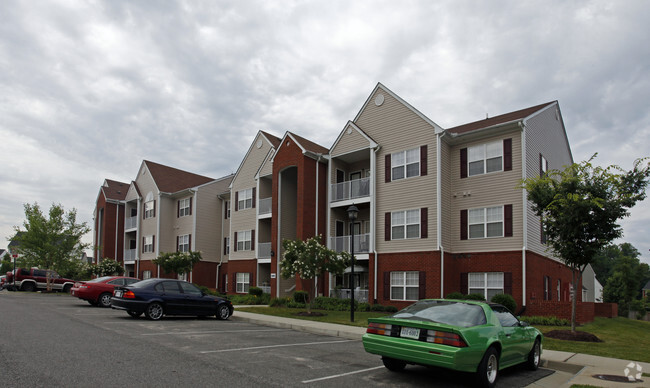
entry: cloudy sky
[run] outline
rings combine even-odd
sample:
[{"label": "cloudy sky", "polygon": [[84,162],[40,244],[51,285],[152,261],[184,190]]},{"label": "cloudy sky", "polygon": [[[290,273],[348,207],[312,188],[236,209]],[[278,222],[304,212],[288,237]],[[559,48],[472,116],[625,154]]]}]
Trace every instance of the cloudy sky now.
[{"label": "cloudy sky", "polygon": [[[23,204],[37,202],[47,210],[52,203],[60,203],[67,209],[76,208],[81,221],[90,223],[99,188],[105,178],[130,182],[145,159],[216,178],[235,171],[258,129],[281,136],[287,129],[329,148],[346,122],[354,117],[379,81],[444,128],[558,99],[575,161],[581,161],[598,152],[597,164],[631,168],[636,158],[650,156],[650,26],[650,2],[644,1],[276,1],[32,1],[0,0],[0,140],[3,155],[0,170],[0,249],[24,218]],[[650,263],[650,199],[636,206],[623,222],[625,238],[643,254],[643,260]]]}]

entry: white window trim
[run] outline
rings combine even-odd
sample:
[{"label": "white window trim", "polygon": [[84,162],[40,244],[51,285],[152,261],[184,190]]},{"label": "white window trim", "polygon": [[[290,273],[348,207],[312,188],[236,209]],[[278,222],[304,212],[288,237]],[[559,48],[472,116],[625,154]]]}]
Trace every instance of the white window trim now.
[{"label": "white window trim", "polygon": [[191,235],[188,234],[184,235],[177,236],[179,237],[178,246],[178,252],[189,252],[190,242],[190,236]]},{"label": "white window trim", "polygon": [[247,293],[250,286],[250,274],[245,272],[239,272],[237,273],[236,274],[236,293]]},{"label": "white window trim", "polygon": [[[402,210],[391,212],[391,240],[399,240],[416,239],[420,239],[421,237],[422,220],[421,219],[421,209],[412,209]],[[409,224],[407,220],[407,215],[409,211],[416,211],[418,215],[418,224],[413,223]],[[417,237],[408,237],[407,233],[408,227],[414,225],[418,225],[418,233]],[[393,236],[393,227],[399,227],[401,226],[404,230],[404,238],[397,238]],[[404,220],[404,224],[394,224],[393,219],[393,214],[397,213],[403,213]]]},{"label": "white window trim", "polygon": [[[416,297],[415,299],[406,299],[407,295],[407,288],[416,288],[418,291],[418,297],[419,295],[419,271],[391,271],[390,274],[390,300],[411,301],[416,301],[420,298]],[[413,273],[417,274],[417,285],[407,285],[407,273]],[[393,274],[403,274],[403,280],[402,284],[393,284]],[[393,298],[393,288],[398,288],[402,289],[402,298]]]},{"label": "white window trim", "polygon": [[151,278],[152,274],[153,273],[149,270],[145,270],[144,272],[143,270],[143,276],[142,274],[143,280]]},{"label": "white window trim", "polygon": [[[502,205],[498,206],[493,206],[481,208],[468,209],[467,224],[468,231],[467,232],[468,239],[478,239],[495,238],[499,238],[504,237],[505,233],[504,231],[505,227],[505,207]],[[487,209],[495,209],[500,207],[501,211],[501,221],[496,221],[488,222],[487,215]],[[500,235],[496,236],[487,236],[488,228],[488,224],[493,224],[498,222],[502,223],[501,224],[501,231]],[[471,237],[471,225],[479,225],[483,223],[483,237]],[[483,210],[483,222],[479,223],[471,223],[471,212],[479,210]]]},{"label": "white window trim", "polygon": [[[238,231],[237,234],[237,251],[242,251],[253,250],[252,241],[252,235],[251,230],[246,230],[244,231]],[[246,247],[246,243],[248,243],[250,247],[246,248]],[[240,248],[240,244],[242,244],[241,246]]]},{"label": "white window trim", "polygon": [[145,240],[143,249],[143,253],[153,253],[153,236],[151,235],[149,236],[145,236]]},{"label": "white window trim", "polygon": [[[477,272],[473,273],[468,273],[468,279],[467,283],[468,287],[467,293],[473,293],[469,290],[482,288],[483,295],[489,302],[487,294],[488,290],[499,290],[503,293],[505,293],[505,277],[503,272]],[[501,287],[488,286],[488,274],[496,274],[501,274]],[[473,274],[479,274],[483,275],[483,287],[472,287],[471,278]]]},{"label": "white window trim", "polygon": [[[494,142],[486,143],[475,146],[469,147],[467,149],[467,173],[468,177],[496,173],[504,171],[504,162],[503,141],[496,141]],[[496,158],[497,157],[501,157],[501,165],[499,170],[487,172],[487,160]],[[481,161],[483,162],[483,173],[476,173],[472,174],[470,167],[470,163]],[[499,156],[494,156],[488,159],[487,152],[488,145],[498,145],[500,152]],[[482,159],[471,159],[470,156],[472,153],[471,149],[476,149],[478,148],[483,148],[482,152],[483,156]]]},{"label": "white window trim", "polygon": [[238,210],[243,210],[252,208],[253,198],[253,190],[254,189],[250,188],[248,189],[240,190],[238,193]]},{"label": "white window trim", "polygon": [[179,217],[189,216],[190,214],[190,197],[179,200]]},{"label": "white window trim", "polygon": [[155,210],[154,201],[153,200],[145,202],[145,210],[144,219],[153,218],[155,213]]},{"label": "white window trim", "polygon": [[[406,179],[417,177],[421,176],[421,167],[420,163],[421,161],[421,157],[420,153],[421,151],[420,147],[414,148],[397,152],[391,154],[391,181]],[[411,176],[407,176],[407,166],[418,163],[418,171],[416,175]],[[408,163],[407,158],[407,153],[410,151],[416,151],[417,155],[416,162]],[[400,179],[400,177],[396,178],[393,174],[395,168],[399,168],[399,166],[403,168],[404,175]],[[396,155],[403,154],[404,163],[400,164],[396,164]]]},{"label": "white window trim", "polygon": [[226,253],[224,254],[229,255],[230,251],[230,237],[225,237],[226,241],[225,240],[226,248],[225,246]]}]

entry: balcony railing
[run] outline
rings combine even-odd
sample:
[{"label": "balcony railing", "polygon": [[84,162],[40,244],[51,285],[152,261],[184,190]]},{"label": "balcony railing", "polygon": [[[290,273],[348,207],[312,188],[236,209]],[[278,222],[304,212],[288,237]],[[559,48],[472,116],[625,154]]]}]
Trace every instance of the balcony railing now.
[{"label": "balcony railing", "polygon": [[262,215],[271,214],[272,210],[272,198],[270,197],[268,198],[264,198],[259,200],[259,215]]},{"label": "balcony railing", "polygon": [[272,251],[271,247],[272,243],[268,242],[269,243],[258,243],[258,248],[257,257],[260,258],[267,259],[271,258],[271,251]]},{"label": "balcony railing", "polygon": [[340,201],[369,196],[370,194],[370,179],[369,177],[333,184],[330,185],[331,190],[330,194],[331,202]]},{"label": "balcony railing", "polygon": [[125,222],[124,226],[125,230],[133,229],[137,227],[137,221],[138,217],[136,216],[132,217],[129,217],[125,218]]},{"label": "balcony railing", "polygon": [[271,287],[269,286],[258,286],[258,288],[262,289],[263,292],[269,294],[271,293]]},{"label": "balcony railing", "polygon": [[[335,298],[342,299],[350,299],[351,293],[351,289],[330,289],[330,296]],[[369,294],[368,290],[355,290],[354,293],[355,301],[362,303],[368,303],[368,294]]]},{"label": "balcony railing", "polygon": [[[331,237],[330,238],[331,249],[333,249],[337,252],[350,252],[350,235],[347,236]],[[369,253],[370,234],[362,234],[354,236],[354,253]]]},{"label": "balcony railing", "polygon": [[124,252],[124,257],[123,259],[125,264],[131,264],[135,263],[136,255],[136,250],[134,249],[125,249]]}]

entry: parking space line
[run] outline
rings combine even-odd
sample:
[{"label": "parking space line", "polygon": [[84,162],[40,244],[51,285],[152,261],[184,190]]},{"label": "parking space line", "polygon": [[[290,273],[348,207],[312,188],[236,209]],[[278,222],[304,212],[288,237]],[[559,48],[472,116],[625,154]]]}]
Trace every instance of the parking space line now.
[{"label": "parking space line", "polygon": [[228,349],[217,350],[205,351],[200,351],[201,354],[214,353],[226,352],[239,351],[252,350],[274,348],[282,347],[301,346],[328,344],[339,343],[352,342],[359,341],[357,340],[340,340],[338,341],[329,341],[317,342],[303,343],[289,344],[273,345],[253,347],[244,348]]},{"label": "parking space line", "polygon": [[250,332],[271,332],[288,331],[283,329],[253,329],[249,330],[230,330],[216,331],[218,330],[212,331],[200,331],[178,332],[174,332],[152,333],[144,333],[140,335],[144,336],[148,336],[171,335],[176,335],[199,334],[222,333],[227,333]]},{"label": "parking space line", "polygon": [[301,382],[305,384],[324,380],[332,379],[349,375],[360,373],[362,373],[374,370],[384,368],[383,366],[377,366],[379,367],[375,367],[361,370],[344,373],[330,376],[323,377],[315,379],[307,380]]}]

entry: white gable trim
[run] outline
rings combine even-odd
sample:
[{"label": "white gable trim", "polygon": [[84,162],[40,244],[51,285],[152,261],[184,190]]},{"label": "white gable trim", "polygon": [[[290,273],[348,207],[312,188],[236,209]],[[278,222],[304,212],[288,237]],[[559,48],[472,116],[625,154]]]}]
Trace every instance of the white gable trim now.
[{"label": "white gable trim", "polygon": [[332,150],[336,147],[341,140],[344,134],[348,128],[351,128],[359,133],[363,137],[367,140],[369,144],[369,148],[374,148],[379,145],[371,138],[352,121],[348,121],[342,130],[339,134],[337,138],[330,148],[330,156]]},{"label": "white gable trim", "polygon": [[258,132],[254,138],[254,139],[244,157],[240,163],[240,164],[237,170],[233,176],[231,183],[229,186],[230,189],[232,189],[232,184],[236,179],[242,168],[244,163],[248,157],[250,153],[257,142],[258,138],[262,138],[268,143],[271,148],[271,149],[275,149],[273,145],[264,134],[262,131],[258,131]]}]

